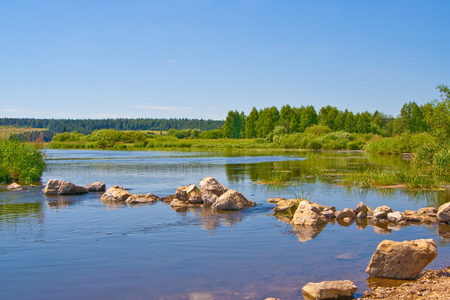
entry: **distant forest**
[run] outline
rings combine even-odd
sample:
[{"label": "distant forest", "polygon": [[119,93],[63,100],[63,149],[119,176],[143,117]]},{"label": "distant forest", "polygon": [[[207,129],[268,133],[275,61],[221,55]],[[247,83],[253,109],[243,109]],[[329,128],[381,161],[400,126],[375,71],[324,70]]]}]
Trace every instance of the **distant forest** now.
[{"label": "distant forest", "polygon": [[224,125],[224,121],[196,119],[145,119],[143,118],[133,119],[49,119],[18,118],[0,118],[0,126],[6,126],[29,127],[46,129],[55,134],[65,132],[71,132],[76,131],[85,135],[90,134],[95,130],[105,129],[128,130],[138,131],[139,130],[147,130],[166,131],[170,129],[180,130],[187,129],[198,129],[202,131],[206,131],[220,128]]}]

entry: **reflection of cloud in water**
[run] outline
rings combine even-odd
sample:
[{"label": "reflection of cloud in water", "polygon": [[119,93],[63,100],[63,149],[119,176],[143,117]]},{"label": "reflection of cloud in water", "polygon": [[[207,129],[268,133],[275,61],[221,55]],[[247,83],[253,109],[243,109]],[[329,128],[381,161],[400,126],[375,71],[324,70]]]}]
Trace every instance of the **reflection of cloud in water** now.
[{"label": "reflection of cloud in water", "polygon": [[294,232],[297,236],[300,242],[305,242],[313,239],[319,235],[326,226],[328,224],[321,224],[323,225],[314,226],[294,225],[293,226]]},{"label": "reflection of cloud in water", "polygon": [[171,208],[182,216],[188,218],[188,214],[190,214],[189,218],[191,219],[189,223],[196,223],[200,225],[203,230],[213,231],[220,226],[233,226],[243,220],[243,214],[239,211],[216,211],[209,207],[187,207],[185,208]]},{"label": "reflection of cloud in water", "polygon": [[213,295],[212,294],[207,292],[202,292],[204,293],[191,293],[189,296],[189,300],[213,300],[215,299]]}]

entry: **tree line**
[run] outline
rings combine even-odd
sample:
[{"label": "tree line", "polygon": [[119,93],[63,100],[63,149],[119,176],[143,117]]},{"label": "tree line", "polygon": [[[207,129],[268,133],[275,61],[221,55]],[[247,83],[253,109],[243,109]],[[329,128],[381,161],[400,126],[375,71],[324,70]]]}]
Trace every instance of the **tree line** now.
[{"label": "tree line", "polygon": [[254,107],[248,116],[236,110],[229,111],[222,129],[222,137],[237,139],[244,138],[264,138],[275,131],[279,134],[302,133],[308,128],[315,125],[327,126],[333,131],[342,131],[361,134],[371,133],[383,136],[391,136],[406,133],[418,133],[432,131],[450,138],[450,103],[449,88],[443,84],[437,87],[441,93],[441,101],[436,100],[420,106],[415,102],[404,103],[399,115],[395,118],[377,111],[373,113],[365,112],[355,114],[347,110],[343,111],[329,105],[321,108],[318,113],[312,105],[296,108],[286,104],[279,110],[274,106],[258,110]]},{"label": "tree line", "polygon": [[95,130],[106,129],[113,129],[121,131],[128,130],[136,131],[143,130],[147,130],[166,131],[170,129],[180,130],[187,129],[198,129],[202,131],[217,129],[223,126],[224,121],[180,118],[182,119],[173,118],[169,119],[150,119],[142,118],[130,119],[126,118],[118,119],[44,119],[22,118],[0,118],[0,126],[6,126],[29,127],[46,129],[53,133],[71,132],[76,131],[85,135],[90,134]]}]

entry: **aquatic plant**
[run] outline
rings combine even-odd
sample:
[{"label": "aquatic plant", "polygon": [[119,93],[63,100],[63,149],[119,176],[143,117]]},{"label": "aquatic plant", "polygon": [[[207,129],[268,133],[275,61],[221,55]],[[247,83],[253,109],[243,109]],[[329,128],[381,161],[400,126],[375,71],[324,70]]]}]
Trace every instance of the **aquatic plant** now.
[{"label": "aquatic plant", "polygon": [[15,139],[9,139],[5,140],[0,140],[0,182],[9,183],[15,181],[23,183],[30,183],[39,180],[43,172],[47,170],[47,166],[44,153],[38,149],[35,145],[23,143]]}]

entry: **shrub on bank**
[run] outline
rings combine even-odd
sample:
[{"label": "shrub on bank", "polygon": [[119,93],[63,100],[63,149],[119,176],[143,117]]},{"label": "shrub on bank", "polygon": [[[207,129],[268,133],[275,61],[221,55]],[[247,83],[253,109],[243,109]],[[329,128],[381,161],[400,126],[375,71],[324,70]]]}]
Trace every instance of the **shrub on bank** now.
[{"label": "shrub on bank", "polygon": [[29,145],[18,140],[9,140],[0,140],[0,182],[8,183],[12,182],[29,183],[39,180],[43,172],[47,170],[45,155],[38,149],[32,145]]}]

